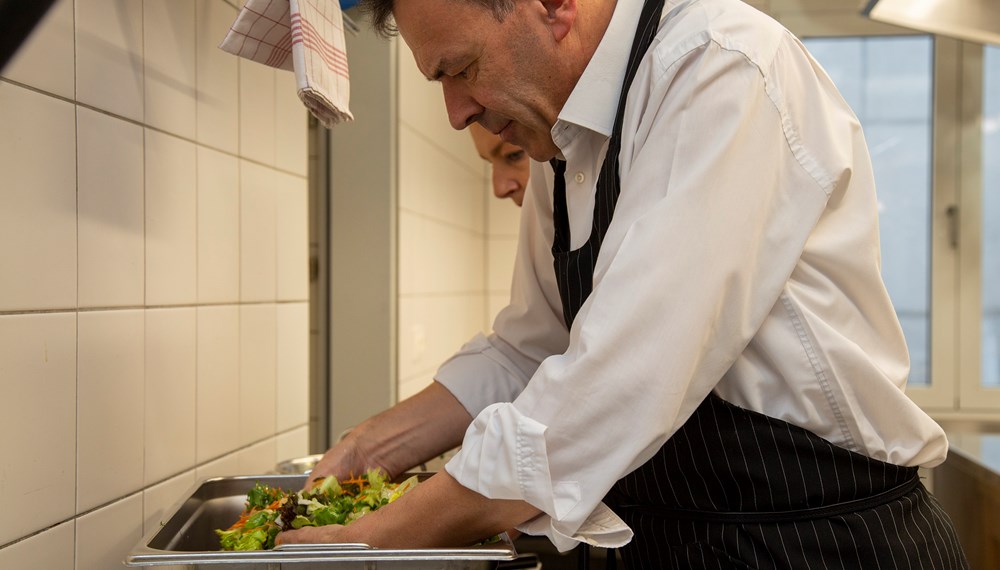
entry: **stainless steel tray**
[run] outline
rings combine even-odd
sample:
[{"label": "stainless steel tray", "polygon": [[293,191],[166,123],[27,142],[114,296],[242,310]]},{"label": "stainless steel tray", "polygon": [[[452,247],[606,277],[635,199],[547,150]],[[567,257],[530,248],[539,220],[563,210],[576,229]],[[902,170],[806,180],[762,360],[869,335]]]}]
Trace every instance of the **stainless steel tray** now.
[{"label": "stainless steel tray", "polygon": [[209,479],[195,486],[187,498],[178,503],[164,524],[144,537],[132,550],[125,561],[125,566],[187,565],[197,569],[222,566],[236,570],[311,570],[315,569],[360,570],[390,569],[395,570],[489,570],[497,567],[498,562],[513,560],[517,553],[508,537],[502,534],[500,542],[478,547],[427,549],[378,549],[362,544],[334,544],[286,545],[270,551],[231,552],[221,551],[214,529],[227,528],[240,516],[248,492],[256,482],[289,490],[302,488],[307,475],[267,475],[217,478]]}]

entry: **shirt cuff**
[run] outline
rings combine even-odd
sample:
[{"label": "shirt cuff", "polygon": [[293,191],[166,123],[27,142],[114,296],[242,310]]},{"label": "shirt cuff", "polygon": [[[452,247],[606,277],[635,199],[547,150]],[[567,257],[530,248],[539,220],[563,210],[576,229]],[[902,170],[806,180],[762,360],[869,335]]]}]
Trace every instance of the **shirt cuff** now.
[{"label": "shirt cuff", "polygon": [[554,480],[550,472],[545,437],[546,426],[520,413],[513,404],[500,403],[489,406],[478,414],[466,433],[461,450],[444,466],[448,473],[464,486],[488,498],[522,500],[541,510],[543,514],[517,528],[524,533],[547,536],[560,551],[570,550],[578,541],[606,548],[616,548],[628,543],[633,533],[626,524],[602,502],[588,512],[582,512],[580,483],[574,480]]}]

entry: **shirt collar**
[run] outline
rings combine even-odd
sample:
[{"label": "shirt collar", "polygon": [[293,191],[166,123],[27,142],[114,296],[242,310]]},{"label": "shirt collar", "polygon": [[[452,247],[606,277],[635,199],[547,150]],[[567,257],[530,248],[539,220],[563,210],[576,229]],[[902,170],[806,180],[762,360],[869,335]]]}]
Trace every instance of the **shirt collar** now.
[{"label": "shirt collar", "polygon": [[613,127],[620,93],[634,33],[642,7],[642,0],[618,0],[609,24],[595,52],[559,114],[558,119],[552,130],[553,140],[561,147],[559,134],[567,129],[566,123],[577,125],[610,137]]}]

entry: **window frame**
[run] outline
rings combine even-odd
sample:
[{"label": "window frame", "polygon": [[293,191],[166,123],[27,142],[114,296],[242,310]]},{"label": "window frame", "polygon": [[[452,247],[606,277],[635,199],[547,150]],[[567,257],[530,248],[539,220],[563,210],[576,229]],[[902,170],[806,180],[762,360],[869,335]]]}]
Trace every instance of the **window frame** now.
[{"label": "window frame", "polygon": [[[983,46],[942,36],[934,36],[933,61],[932,161],[930,239],[930,384],[926,386],[909,385],[906,392],[919,406],[939,420],[955,419],[978,420],[1000,418],[1000,389],[983,387],[981,379],[982,324],[982,196],[984,191],[982,173],[982,116],[984,68]],[[773,15],[800,38],[825,38],[906,35],[927,35],[874,22],[856,14],[797,13]]]},{"label": "window frame", "polygon": [[985,67],[984,46],[964,41],[961,56],[961,67],[960,142],[960,179],[958,184],[960,195],[959,270],[959,315],[958,338],[959,372],[959,409],[973,413],[1000,415],[1000,388],[983,387],[981,372],[982,354],[982,285],[983,195],[985,191],[982,163],[982,119]]}]

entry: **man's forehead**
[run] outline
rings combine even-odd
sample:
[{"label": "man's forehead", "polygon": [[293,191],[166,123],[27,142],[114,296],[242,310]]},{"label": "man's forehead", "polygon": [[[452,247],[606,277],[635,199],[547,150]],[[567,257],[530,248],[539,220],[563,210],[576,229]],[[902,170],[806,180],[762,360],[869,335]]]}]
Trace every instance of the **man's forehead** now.
[{"label": "man's forehead", "polygon": [[485,31],[483,27],[495,22],[490,10],[479,3],[468,0],[396,0],[394,11],[396,25],[402,38],[414,54],[418,68],[430,80],[438,79],[441,72],[447,72],[450,65],[458,64],[474,43]]},{"label": "man's forehead", "polygon": [[400,34],[413,54],[416,65],[422,74],[429,80],[439,80],[444,72],[450,69],[459,58],[462,51],[460,40],[444,33],[435,33],[431,30],[424,28],[419,28],[410,32],[400,29]]}]

